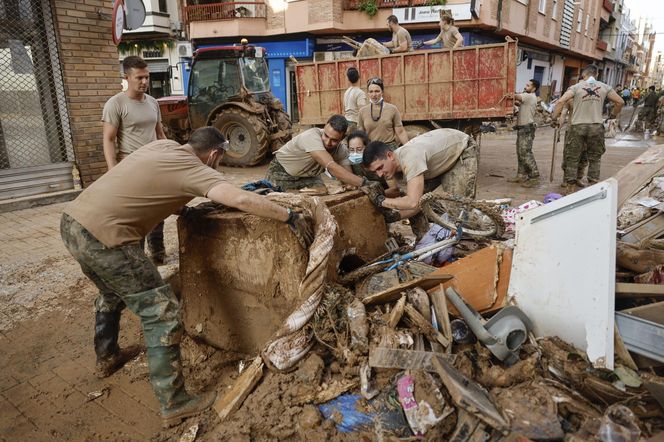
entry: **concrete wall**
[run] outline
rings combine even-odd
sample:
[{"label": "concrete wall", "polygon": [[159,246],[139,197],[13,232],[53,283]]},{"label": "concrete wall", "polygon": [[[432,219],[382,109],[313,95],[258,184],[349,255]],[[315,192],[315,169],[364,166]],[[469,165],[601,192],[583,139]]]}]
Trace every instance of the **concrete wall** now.
[{"label": "concrete wall", "polygon": [[110,2],[103,0],[93,0],[67,1],[53,0],[53,6],[55,23],[66,95],[76,159],[84,187],[107,171],[102,149],[102,137],[101,116],[103,105],[109,98],[120,90],[120,80],[118,68],[118,52],[111,39],[111,20],[101,17],[96,11],[100,11],[110,17],[112,11]]}]

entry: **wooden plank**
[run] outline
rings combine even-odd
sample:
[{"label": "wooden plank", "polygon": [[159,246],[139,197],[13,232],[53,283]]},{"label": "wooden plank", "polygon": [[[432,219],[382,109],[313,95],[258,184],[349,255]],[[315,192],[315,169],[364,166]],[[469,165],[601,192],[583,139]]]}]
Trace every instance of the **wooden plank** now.
[{"label": "wooden plank", "polygon": [[366,305],[382,304],[392,302],[397,300],[401,297],[401,292],[416,287],[420,287],[427,290],[438,285],[442,282],[450,280],[453,276],[446,274],[434,274],[432,273],[420,278],[409,281],[406,282],[362,299],[362,302]]},{"label": "wooden plank", "polygon": [[664,297],[664,285],[660,284],[648,284],[626,283],[617,282],[616,285],[616,297],[619,298],[648,297]]},{"label": "wooden plank", "polygon": [[[495,246],[490,246],[473,253],[433,272],[429,275],[436,275],[443,272],[454,276],[449,281],[443,283],[444,288],[453,287],[457,292],[462,293],[466,301],[479,312],[488,312],[497,310],[505,306],[512,261],[512,249],[507,248],[503,249]],[[447,307],[449,312],[458,316],[458,311],[448,302]]]},{"label": "wooden plank", "polygon": [[624,313],[638,317],[655,323],[664,325],[664,301],[660,301],[662,302],[653,303],[620,311]]},{"label": "wooden plank", "polygon": [[614,177],[618,182],[618,197],[617,206],[619,210],[626,201],[635,194],[650,181],[653,177],[664,173],[664,145],[658,145],[652,147],[646,151],[619,171]]},{"label": "wooden plank", "polygon": [[379,347],[369,349],[369,365],[374,368],[395,368],[405,370],[423,370],[429,372],[437,372],[431,360],[437,358],[445,358],[451,362],[455,359],[455,355],[446,355],[439,353],[433,352],[399,349]]},{"label": "wooden plank", "polygon": [[617,325],[614,324],[614,346],[615,352],[618,357],[623,362],[630,368],[634,370],[639,370],[634,360],[631,356],[623,341],[618,329]]},{"label": "wooden plank", "polygon": [[657,238],[659,236],[664,232],[664,213],[660,213],[656,216],[651,218],[648,222],[641,225],[639,227],[624,235],[620,239],[621,241],[641,246],[649,239]]},{"label": "wooden plank", "polygon": [[475,382],[467,378],[453,367],[450,363],[441,358],[433,358],[432,362],[437,372],[448,391],[454,403],[459,407],[472,414],[479,419],[500,432],[504,432],[509,429],[509,424],[499,411],[495,406],[488,392]]},{"label": "wooden plank", "polygon": [[239,408],[243,402],[257,384],[262,377],[264,365],[262,359],[259,355],[254,360],[250,366],[246,368],[229,391],[222,396],[217,398],[213,407],[221,420],[225,419]]},{"label": "wooden plank", "polygon": [[403,315],[406,302],[406,295],[402,295],[398,302],[392,310],[388,322],[388,326],[392,329],[394,329],[401,319]]},{"label": "wooden plank", "polygon": [[424,334],[429,338],[438,342],[444,347],[448,347],[450,345],[450,341],[437,330],[433,326],[430,322],[428,322],[411,304],[406,304],[404,311],[413,324]]}]

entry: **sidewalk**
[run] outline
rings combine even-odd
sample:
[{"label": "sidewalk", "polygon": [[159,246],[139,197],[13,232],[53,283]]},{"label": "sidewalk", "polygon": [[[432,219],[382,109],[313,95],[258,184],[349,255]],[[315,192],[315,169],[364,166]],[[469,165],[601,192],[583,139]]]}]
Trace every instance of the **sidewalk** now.
[{"label": "sidewalk", "polygon": [[[160,432],[158,406],[147,377],[147,366],[143,355],[109,379],[99,380],[93,375],[94,353],[92,344],[94,316],[92,306],[96,291],[62,245],[59,234],[60,215],[65,203],[0,214],[0,355],[0,440],[145,440],[177,437],[186,427],[165,434]],[[528,189],[506,183],[504,179],[516,174],[515,136],[511,134],[485,136],[482,142],[478,198],[512,197],[517,204],[530,199],[541,199],[547,192],[558,191],[561,178],[562,143],[559,144],[555,180],[550,185],[548,180],[553,130],[541,128],[536,135],[535,153],[543,178],[540,188]],[[642,152],[644,147],[608,147],[603,162],[603,178],[609,177]],[[141,343],[140,325],[133,315],[126,313],[122,320],[121,344]],[[229,180],[236,184],[262,178],[266,165],[258,168],[227,169]],[[174,262],[177,251],[175,217],[169,217],[165,228],[168,261]],[[101,396],[92,399],[88,394],[101,391]]]}]

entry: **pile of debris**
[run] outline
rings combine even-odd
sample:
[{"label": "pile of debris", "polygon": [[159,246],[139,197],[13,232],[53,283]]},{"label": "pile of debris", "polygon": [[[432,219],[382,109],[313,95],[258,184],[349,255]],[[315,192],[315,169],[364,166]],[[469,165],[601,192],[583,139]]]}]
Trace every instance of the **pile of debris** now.
[{"label": "pile of debris", "polygon": [[[662,339],[663,302],[651,302],[662,297],[664,252],[661,247],[664,228],[661,203],[664,149],[651,149],[611,179],[547,204],[531,203],[502,211],[509,232],[516,230],[516,239],[463,241],[455,244],[455,260],[439,268],[405,259],[400,267],[359,278],[338,277],[338,284],[326,280],[326,266],[335,226],[323,205],[310,204],[313,199],[298,197],[295,204],[316,213],[317,234],[300,290],[305,303],[286,320],[284,326],[254,359],[240,362],[240,374],[213,407],[217,416],[201,438],[263,440],[373,440],[425,438],[429,440],[509,440],[634,441],[661,437],[664,430],[664,391]],[[189,363],[196,366],[214,353],[206,350],[206,356]],[[394,261],[400,261],[408,250],[400,248]],[[284,203],[294,200],[289,196],[274,196]],[[616,224],[621,241],[616,244]],[[620,281],[614,286],[614,272]],[[621,310],[614,314],[615,302]]]}]

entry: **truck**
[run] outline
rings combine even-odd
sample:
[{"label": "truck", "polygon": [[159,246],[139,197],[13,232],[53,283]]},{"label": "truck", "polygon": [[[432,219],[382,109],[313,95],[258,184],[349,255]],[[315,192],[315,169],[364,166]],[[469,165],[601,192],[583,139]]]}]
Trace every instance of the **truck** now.
[{"label": "truck", "polygon": [[270,91],[269,77],[264,48],[250,45],[243,39],[240,45],[204,47],[195,51],[186,96],[172,96],[159,99],[163,125],[168,137],[182,143],[187,141],[192,130],[205,126],[213,126],[219,129],[230,143],[230,148],[222,158],[223,163],[230,166],[250,166],[260,163],[269,152],[275,152],[292,137],[292,123],[282,104]]},{"label": "truck", "polygon": [[511,118],[513,110],[513,100],[506,98],[506,94],[515,91],[516,71],[517,41],[507,37],[504,43],[471,46],[452,50],[446,49],[421,50],[396,54],[298,64],[296,68],[296,80],[300,125],[323,125],[332,114],[344,114],[343,95],[348,85],[346,70],[350,67],[357,67],[363,86],[370,78],[381,77],[385,85],[384,97],[386,101],[395,105],[399,110],[406,130],[410,138],[434,128],[449,127],[460,129],[473,134],[477,133],[482,122],[490,120],[505,120]]}]

